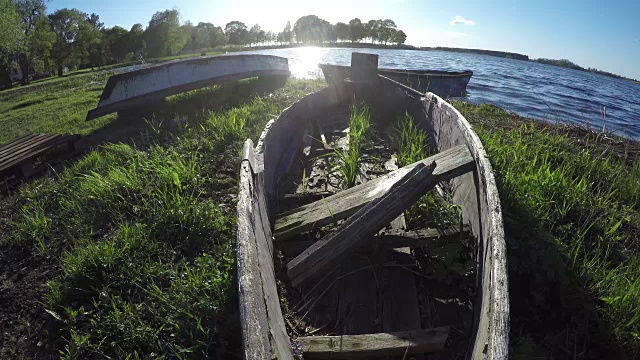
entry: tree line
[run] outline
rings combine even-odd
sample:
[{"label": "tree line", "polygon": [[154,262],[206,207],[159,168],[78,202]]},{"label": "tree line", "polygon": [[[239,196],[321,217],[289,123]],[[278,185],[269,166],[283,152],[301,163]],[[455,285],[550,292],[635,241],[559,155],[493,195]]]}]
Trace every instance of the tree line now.
[{"label": "tree line", "polygon": [[562,59],[558,60],[556,59],[538,58],[530,61],[551,65],[568,68],[580,71],[590,72],[610,77],[638,82],[638,80],[626,77],[620,75],[590,67],[589,68],[585,68],[572,62],[572,61],[566,59]]},{"label": "tree line", "polygon": [[301,16],[292,26],[289,21],[279,34],[263,30],[258,23],[250,27],[239,21],[231,21],[223,28],[208,22],[201,22],[195,25],[189,21],[181,22],[179,11],[174,9],[156,12],[145,27],[139,23],[128,29],[119,26],[105,27],[97,13],[88,14],[76,9],[60,9],[47,15],[46,0],[0,0],[0,88],[8,88],[12,86],[11,75],[19,69],[22,76],[21,82],[24,86],[35,76],[63,75],[65,69],[90,68],[146,58],[155,58],[169,56],[228,45],[250,46],[260,44],[272,44],[303,43],[316,44],[340,41],[360,42],[365,40],[386,44],[404,44],[407,35],[391,20],[374,20],[364,23],[357,17],[346,23],[332,24],[314,15]]}]

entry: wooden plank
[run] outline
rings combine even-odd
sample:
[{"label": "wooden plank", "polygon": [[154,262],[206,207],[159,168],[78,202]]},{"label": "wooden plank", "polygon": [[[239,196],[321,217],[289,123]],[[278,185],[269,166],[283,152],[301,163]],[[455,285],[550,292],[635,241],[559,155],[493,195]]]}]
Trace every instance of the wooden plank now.
[{"label": "wooden plank", "polygon": [[379,235],[375,238],[379,248],[394,248],[407,247],[414,248],[423,246],[437,240],[457,240],[468,236],[471,231],[471,227],[468,225],[464,225],[462,229],[458,226],[453,226],[440,229],[434,229],[428,228],[409,231],[391,232]]},{"label": "wooden plank", "polygon": [[21,147],[12,153],[1,159],[0,160],[0,170],[5,169],[16,164],[25,159],[31,157],[33,152],[36,152],[41,149],[49,147],[51,143],[55,142],[58,135],[46,135],[46,136],[39,138],[28,145],[23,147]]},{"label": "wooden plank", "polygon": [[31,138],[36,136],[40,134],[30,133],[28,133],[28,134],[20,136],[21,137],[16,138],[9,142],[0,145],[0,154],[1,154],[7,149],[18,144],[26,141]]},{"label": "wooden plank", "polygon": [[269,359],[273,356],[279,359],[293,359],[293,355],[280,307],[271,252],[269,245],[271,241],[271,234],[265,207],[262,200],[264,183],[261,174],[254,177],[249,158],[242,160],[240,179],[240,187],[238,205],[238,239],[237,250],[239,297],[244,353],[244,359]]},{"label": "wooden plank", "polygon": [[27,159],[35,157],[50,149],[75,140],[75,139],[79,138],[79,135],[67,135],[63,136],[59,135],[52,135],[51,137],[43,141],[38,144],[33,146],[28,150],[21,150],[20,153],[13,157],[9,160],[3,160],[0,164],[0,171],[5,170]]},{"label": "wooden plank", "polygon": [[359,82],[371,82],[377,79],[378,71],[378,55],[376,54],[361,53],[353,52],[351,59],[351,80]]},{"label": "wooden plank", "polygon": [[509,301],[507,261],[506,248],[500,200],[490,160],[478,136],[465,118],[454,107],[434,94],[428,93],[421,100],[423,104],[421,114],[414,113],[415,118],[426,119],[417,123],[433,136],[432,145],[440,149],[464,144],[469,148],[478,166],[473,175],[468,174],[453,181],[451,198],[453,203],[461,206],[461,212],[464,221],[471,224],[476,242],[477,254],[476,258],[478,265],[477,271],[476,298],[474,302],[474,324],[471,334],[469,354],[470,358],[509,359]]},{"label": "wooden plank", "polygon": [[371,261],[366,257],[351,257],[348,263],[342,265],[341,270],[341,276],[345,277],[341,279],[338,310],[338,322],[336,330],[337,334],[364,334],[378,332],[377,326],[380,322],[377,315],[377,281],[375,272],[376,268],[366,268],[371,265]]},{"label": "wooden plank", "polygon": [[[470,225],[465,225],[462,230],[457,226],[441,229],[422,229],[411,231],[395,231],[382,233],[377,235],[371,240],[375,242],[375,246],[367,243],[359,250],[364,252],[369,251],[375,248],[382,249],[389,249],[406,247],[415,248],[427,245],[433,241],[444,240],[456,240],[468,236],[471,231]],[[282,241],[276,243],[276,247],[282,251],[288,257],[295,257],[317,241],[316,239],[306,239],[289,239]]]},{"label": "wooden plank", "polygon": [[40,148],[44,144],[48,141],[53,140],[60,135],[49,135],[41,134],[37,136],[30,139],[25,142],[18,143],[18,144],[9,150],[1,157],[0,164],[6,161],[19,154]]},{"label": "wooden plank", "polygon": [[435,186],[438,177],[431,175],[436,166],[435,162],[430,165],[419,164],[398,180],[385,194],[365,206],[339,226],[337,230],[323,239],[315,243],[301,254],[287,264],[288,274],[294,286],[298,286],[303,282],[317,276],[318,273],[326,271],[351,252],[361,246],[366,239],[370,238],[393,219],[401,214],[405,209],[416,201],[424,194]]},{"label": "wooden plank", "polygon": [[[382,331],[386,332],[390,332],[421,329],[420,312],[419,312],[414,274],[400,267],[394,266],[382,268],[382,281],[381,297],[382,305]],[[391,251],[386,251],[387,262],[392,261],[400,265],[412,265],[416,262],[411,255],[403,252]]]},{"label": "wooden plank", "polygon": [[436,177],[436,182],[445,181],[475,169],[475,163],[469,151],[465,145],[460,145],[372,180],[368,182],[340,192],[324,199],[292,210],[281,214],[276,221],[274,233],[275,241],[280,241],[348,217],[352,215],[369,202],[385,193],[403,176],[418,164],[429,164],[435,161],[437,165],[433,173]]},{"label": "wooden plank", "polygon": [[[261,209],[259,197],[262,197],[263,192],[259,189],[264,186],[262,179],[258,176],[255,183],[255,191],[253,200],[252,213],[251,219],[254,225],[254,232],[258,254],[258,264],[262,281],[262,286],[267,316],[268,327],[270,335],[271,350],[277,359],[293,359],[293,355],[280,306],[275,277],[273,262],[272,251],[269,245],[271,238],[270,230],[265,231],[264,223],[269,221],[261,216],[266,209]],[[269,229],[268,225],[265,229]]]},{"label": "wooden plank", "polygon": [[304,344],[304,359],[349,359],[359,357],[367,358],[393,356],[402,356],[406,354],[417,354],[438,351],[443,348],[449,333],[449,326],[430,329],[387,333],[381,333],[358,335],[326,336],[318,336],[298,337],[298,341]]},{"label": "wooden plank", "polygon": [[15,141],[10,144],[0,152],[0,158],[5,158],[11,156],[15,152],[23,148],[33,144],[40,142],[44,138],[51,135],[41,134],[32,134],[34,135],[21,141]]},{"label": "wooden plank", "polygon": [[[260,221],[256,223],[259,227],[258,230],[261,230],[265,235],[270,257],[273,258],[273,241],[271,229],[271,225],[269,222],[267,207],[266,207],[264,190],[263,171],[257,175],[256,188],[256,202],[255,200],[256,211]],[[271,260],[271,264],[273,268],[273,261]]]},{"label": "wooden plank", "polygon": [[252,195],[253,187],[255,186],[250,165],[248,160],[244,160],[241,164],[237,210],[238,217],[237,234],[237,245],[236,256],[237,260],[239,308],[243,350],[244,359],[271,359],[267,312],[264,297],[258,258],[258,252],[255,237],[255,226],[251,220],[251,216],[253,204]]}]

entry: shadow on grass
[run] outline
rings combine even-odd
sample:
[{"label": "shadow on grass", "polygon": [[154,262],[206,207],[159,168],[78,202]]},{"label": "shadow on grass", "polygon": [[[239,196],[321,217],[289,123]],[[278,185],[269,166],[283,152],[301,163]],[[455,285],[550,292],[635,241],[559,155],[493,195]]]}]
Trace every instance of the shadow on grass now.
[{"label": "shadow on grass", "polygon": [[525,207],[514,201],[499,183],[500,194],[503,206],[505,236],[507,243],[511,316],[511,343],[514,357],[525,359],[546,355],[561,359],[599,359],[608,358],[625,359],[624,354],[621,348],[615,344],[613,330],[600,317],[592,295],[584,285],[584,281],[575,275],[568,264],[569,260],[561,254],[553,238],[544,232],[533,214],[529,213]]},{"label": "shadow on grass", "polygon": [[[631,358],[635,344],[620,338],[620,327],[634,317],[632,310],[613,319],[607,312],[612,308],[601,300],[605,296],[616,297],[612,277],[621,275],[609,268],[606,274],[597,273],[607,269],[601,262],[615,258],[616,246],[605,252],[599,251],[599,246],[607,246],[617,228],[601,220],[604,214],[617,214],[614,219],[632,215],[630,211],[622,215],[616,212],[616,204],[630,202],[609,191],[610,186],[620,184],[600,144],[578,136],[582,141],[576,141],[572,132],[515,116],[488,105],[477,106],[458,103],[457,107],[477,129],[493,165],[502,205],[508,260],[511,319],[511,356],[517,359],[543,358],[572,359]],[[620,235],[629,236],[630,229],[626,226],[617,231]],[[590,152],[602,154],[602,158],[584,154]],[[616,187],[620,192],[627,191],[621,187]]]},{"label": "shadow on grass", "polygon": [[125,142],[139,147],[154,143],[160,140],[166,140],[162,134],[174,133],[183,129],[185,124],[196,126],[205,122],[211,113],[223,111],[246,103],[258,96],[264,96],[284,86],[286,79],[278,78],[255,78],[241,81],[208,87],[172,96],[161,102],[151,103],[147,106],[120,112],[117,118],[103,127],[86,136],[84,141],[87,148],[110,142]]},{"label": "shadow on grass", "polygon": [[28,107],[33,105],[41,103],[45,101],[45,99],[37,99],[39,100],[34,100],[21,103],[18,104],[10,108],[12,109],[9,110],[15,110]]}]

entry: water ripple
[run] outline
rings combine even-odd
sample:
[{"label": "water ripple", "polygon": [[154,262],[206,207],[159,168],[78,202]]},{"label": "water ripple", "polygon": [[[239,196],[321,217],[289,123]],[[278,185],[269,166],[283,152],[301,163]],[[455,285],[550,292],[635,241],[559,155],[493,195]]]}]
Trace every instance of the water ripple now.
[{"label": "water ripple", "polygon": [[537,63],[474,54],[452,53],[437,51],[332,48],[315,48],[314,47],[255,51],[254,53],[272,54],[289,58],[290,68],[294,76],[301,78],[313,78],[322,77],[322,73],[317,67],[317,63],[328,63],[349,65],[352,51],[378,54],[380,67],[412,69],[427,69],[456,71],[469,69],[475,72],[468,86],[468,100],[474,103],[490,103],[525,116],[556,122],[572,123],[598,129],[602,128],[601,108],[606,107],[606,121],[608,130],[640,140],[640,85],[624,80],[611,78],[596,74]]}]

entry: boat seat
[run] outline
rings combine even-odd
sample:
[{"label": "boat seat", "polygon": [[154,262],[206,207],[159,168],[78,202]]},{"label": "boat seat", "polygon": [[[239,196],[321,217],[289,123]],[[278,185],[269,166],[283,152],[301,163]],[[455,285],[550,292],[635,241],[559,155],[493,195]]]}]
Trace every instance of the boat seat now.
[{"label": "boat seat", "polygon": [[397,170],[362,184],[301,207],[279,214],[275,224],[274,234],[275,242],[282,241],[295,236],[349,217],[371,201],[382,195],[415,166],[419,163],[429,164],[435,161],[436,165],[433,175],[437,177],[436,182],[446,181],[475,169],[475,163],[469,149],[464,145],[459,145]]}]

